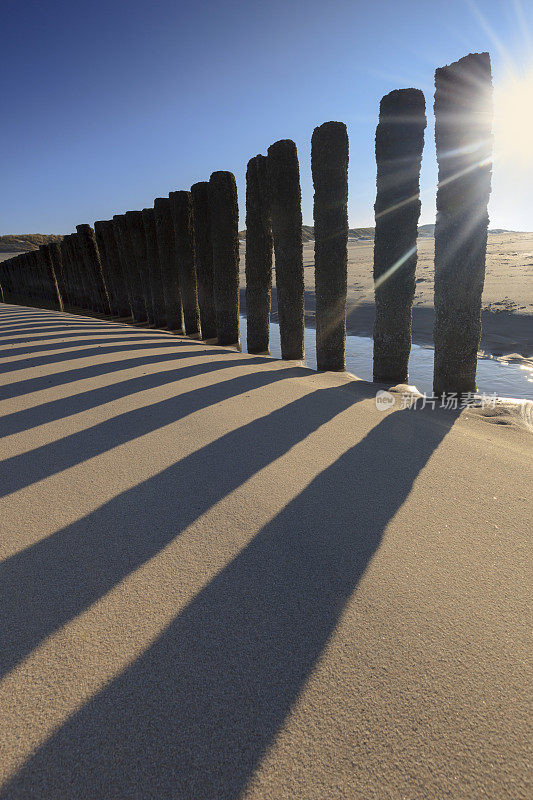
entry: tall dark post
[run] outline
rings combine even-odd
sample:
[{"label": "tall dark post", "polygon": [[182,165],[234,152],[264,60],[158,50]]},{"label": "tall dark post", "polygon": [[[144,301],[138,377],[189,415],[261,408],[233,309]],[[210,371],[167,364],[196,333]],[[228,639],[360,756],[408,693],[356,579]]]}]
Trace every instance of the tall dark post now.
[{"label": "tall dark post", "polygon": [[[23,304],[27,304],[31,297],[31,272],[28,253],[23,253],[19,258],[19,262],[17,266],[18,269],[22,269],[24,273],[24,277],[23,290],[19,297]],[[16,278],[16,272],[14,276]]]},{"label": "tall dark post", "polygon": [[347,210],[348,188],[348,137],[346,125],[340,122],[326,122],[315,129],[312,136],[311,163],[314,188],[315,282],[316,310],[316,345],[318,370],[345,370],[348,217]]},{"label": "tall dark post", "polygon": [[99,312],[108,315],[110,311],[108,296],[95,237],[94,231],[90,225],[86,224],[76,225],[87,273],[91,276],[94,294],[94,309]]},{"label": "tall dark post", "polygon": [[131,245],[127,228],[125,215],[114,215],[112,219],[113,225],[113,231],[128,297],[128,301],[131,311],[131,315],[136,322],[141,319],[146,319],[144,305],[142,305],[142,314],[140,307],[140,296],[138,288],[138,279],[136,263],[133,255]]},{"label": "tall dark post", "polygon": [[79,242],[79,235],[77,234],[69,234],[65,239],[67,244],[70,260],[76,275],[77,291],[77,301],[76,305],[81,308],[90,309],[92,301],[91,296],[91,289],[89,279],[84,266],[83,256]]},{"label": "tall dark post", "polygon": [[39,262],[42,278],[42,298],[44,306],[57,310],[61,310],[61,306],[60,297],[49,244],[40,245],[38,252]]},{"label": "tall dark post", "polygon": [[295,143],[290,140],[281,140],[268,147],[268,157],[271,199],[272,228],[274,245],[277,298],[282,358],[292,360],[302,360],[304,356],[304,286],[301,196],[298,157]]},{"label": "tall dark post", "polygon": [[247,343],[248,353],[260,353],[269,352],[270,317],[271,299],[273,246],[268,167],[268,157],[257,155],[248,162],[246,176],[246,252],[245,259],[246,281]]},{"label": "tall dark post", "polygon": [[154,202],[154,209],[157,239],[165,304],[167,328],[179,332],[183,332],[183,319],[181,295],[178,279],[176,261],[175,238],[174,227],[171,214],[169,198],[156,198]]},{"label": "tall dark post", "polygon": [[406,383],[408,379],[408,366],[411,344],[412,308],[415,290],[415,274],[417,259],[417,232],[421,205],[419,197],[419,179],[426,121],[424,94],[416,89],[394,90],[381,99],[379,121],[376,132],[375,148],[377,167],[377,193],[375,205],[374,274],[375,304],[373,381],[393,384]]},{"label": "tall dark post", "polygon": [[49,305],[50,295],[50,287],[47,278],[48,278],[42,254],[39,248],[31,253],[32,257],[33,269],[35,277],[35,296],[34,305],[37,307],[46,307]]},{"label": "tall dark post", "polygon": [[471,54],[448,66],[438,69],[435,74],[435,132],[439,177],[435,234],[435,309],[434,340],[435,344],[434,391],[436,395],[455,393],[464,394],[476,391],[477,354],[481,336],[481,300],[484,281],[488,223],[487,207],[491,188],[492,142],[492,87],[490,57],[488,53]]},{"label": "tall dark post", "polygon": [[216,313],[218,344],[223,345],[237,345],[239,341],[239,257],[237,189],[234,175],[230,172],[218,171],[211,174],[209,193],[212,243],[213,247],[213,282]]},{"label": "tall dark post", "polygon": [[56,283],[60,310],[63,311],[66,304],[67,292],[66,282],[63,270],[63,264],[60,246],[59,242],[51,242],[49,245],[49,251],[51,259],[52,267]]},{"label": "tall dark post", "polygon": [[132,229],[135,223],[132,217],[136,212],[129,211],[122,215],[117,215],[116,219],[121,235],[122,246],[125,259],[125,264],[130,284],[133,315],[136,322],[146,322],[148,319],[144,291],[138,266],[138,261],[136,257],[134,235]]},{"label": "tall dark post", "polygon": [[114,276],[109,270],[106,249],[106,244],[102,234],[102,221],[96,221],[94,224],[94,230],[96,242],[100,259],[100,263],[103,276],[107,291],[111,315],[118,316],[118,312],[116,300],[116,295],[114,281]]},{"label": "tall dark post", "polygon": [[9,301],[16,304],[21,304],[21,300],[26,296],[27,288],[26,290],[27,280],[24,262],[20,261],[20,256],[14,258],[11,262],[8,269],[8,275],[7,279],[9,296]]},{"label": "tall dark post", "polygon": [[32,283],[31,286],[31,295],[32,301],[31,305],[35,307],[40,307],[43,303],[44,290],[43,287],[43,274],[41,258],[37,249],[28,253]]},{"label": "tall dark post", "polygon": [[200,336],[200,322],[198,305],[195,264],[194,259],[194,250],[191,195],[186,191],[176,191],[169,193],[170,205],[174,227],[175,237],[176,259],[178,271],[178,280],[180,288],[186,334],[190,336]]},{"label": "tall dark post", "polygon": [[59,245],[60,249],[63,268],[63,273],[66,286],[66,301],[64,298],[64,304],[68,307],[75,307],[78,303],[74,287],[73,278],[73,270],[68,249],[67,236],[64,236]]},{"label": "tall dark post", "polygon": [[155,221],[155,214],[153,208],[145,208],[142,211],[145,234],[147,259],[151,280],[151,285],[153,308],[153,321],[157,328],[166,328],[166,313],[160,264]]},{"label": "tall dark post", "polygon": [[28,265],[29,283],[29,292],[30,304],[33,306],[38,306],[42,295],[40,275],[38,265],[37,251],[29,251],[26,255]]},{"label": "tall dark post", "polygon": [[125,214],[133,248],[133,252],[136,260],[140,287],[146,310],[146,316],[149,324],[153,324],[153,307],[151,285],[150,266],[147,259],[146,243],[142,211],[129,211]]},{"label": "tall dark post", "polygon": [[[23,305],[27,304],[30,293],[29,282],[30,284],[28,261],[26,257],[27,253],[22,253],[17,258],[11,270],[11,278],[15,302]],[[19,274],[22,275],[22,280],[17,279]]]},{"label": "tall dark post", "polygon": [[191,194],[193,218],[194,242],[195,259],[199,309],[202,339],[216,338],[216,314],[213,287],[213,254],[209,205],[209,182],[203,181],[194,184],[191,188]]},{"label": "tall dark post", "polygon": [[73,278],[73,272],[68,253],[66,241],[66,237],[65,235],[59,244],[59,250],[61,259],[63,280],[64,282],[64,291],[65,295],[63,299],[64,306],[69,308],[76,305],[73,292],[74,290],[72,278]]},{"label": "tall dark post", "polygon": [[115,226],[113,220],[105,220],[95,224],[95,232],[97,236],[97,241],[99,236],[105,253],[106,269],[107,273],[110,277],[113,288],[114,306],[115,313],[120,317],[127,318],[131,316],[131,308],[127,281],[125,276],[115,233]]}]

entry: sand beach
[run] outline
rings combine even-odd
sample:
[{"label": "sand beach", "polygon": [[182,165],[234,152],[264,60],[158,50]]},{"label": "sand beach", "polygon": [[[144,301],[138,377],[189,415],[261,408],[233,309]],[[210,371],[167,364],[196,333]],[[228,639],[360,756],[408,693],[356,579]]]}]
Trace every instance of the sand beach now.
[{"label": "sand beach", "polygon": [[385,412],[375,406],[376,387],[344,374],[316,373],[295,363],[248,355],[162,332],[43,310],[0,305],[0,435],[2,440],[0,602],[3,610],[0,693],[0,800],[114,797],[196,800],[310,800],[368,798],[525,800],[528,796],[528,581],[531,443],[523,409],[402,410],[398,401]]}]

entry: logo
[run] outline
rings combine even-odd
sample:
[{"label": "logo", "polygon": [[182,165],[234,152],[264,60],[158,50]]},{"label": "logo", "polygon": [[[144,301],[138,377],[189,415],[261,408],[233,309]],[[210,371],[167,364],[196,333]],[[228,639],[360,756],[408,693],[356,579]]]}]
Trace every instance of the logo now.
[{"label": "logo", "polygon": [[376,395],[375,402],[377,410],[381,411],[385,411],[395,405],[395,399],[393,395],[389,392],[385,390],[379,390]]}]

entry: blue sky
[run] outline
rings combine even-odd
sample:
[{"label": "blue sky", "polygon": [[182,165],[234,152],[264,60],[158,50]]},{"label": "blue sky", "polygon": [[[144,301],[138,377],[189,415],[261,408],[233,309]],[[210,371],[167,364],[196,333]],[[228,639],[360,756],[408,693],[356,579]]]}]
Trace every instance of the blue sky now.
[{"label": "blue sky", "polygon": [[[374,135],[380,98],[394,88],[413,86],[424,90],[429,115],[422,171],[422,222],[433,222],[436,173],[432,118],[433,70],[470,52],[490,50],[498,97],[508,96],[509,71],[514,69],[514,84],[533,107],[533,48],[533,1],[519,0],[359,0],[234,2],[147,0],[79,2],[75,0],[2,0],[2,43],[0,55],[0,83],[3,111],[0,138],[2,157],[0,212],[0,233],[68,233],[78,224],[151,205],[154,198],[206,178],[216,169],[232,170],[237,177],[241,212],[240,227],[244,227],[244,179],[247,160],[279,138],[293,138],[298,146],[302,179],[304,223],[312,224],[312,187],[310,171],[310,140],[314,126],[331,119],[347,122],[350,138],[349,215],[350,225],[372,225],[375,188]],[[532,159],[522,156],[495,162],[490,226],[533,230]],[[523,123],[503,108],[503,139]]]}]

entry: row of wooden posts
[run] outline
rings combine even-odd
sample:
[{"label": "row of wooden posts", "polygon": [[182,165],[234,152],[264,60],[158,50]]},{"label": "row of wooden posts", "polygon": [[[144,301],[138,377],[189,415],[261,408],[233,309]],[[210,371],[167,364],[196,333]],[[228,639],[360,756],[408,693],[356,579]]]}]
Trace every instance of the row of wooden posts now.
[{"label": "row of wooden posts", "polygon": [[[239,342],[239,248],[237,188],[233,173],[215,171],[209,180],[156,199],[152,208],[128,212],[91,226],[78,224],[75,234],[2,262],[0,280],[4,301],[64,309],[84,309],[217,341],[222,346]],[[481,332],[481,292],[483,287],[488,222],[487,209],[491,177],[491,75],[489,54],[472,54],[436,72],[435,105],[437,158],[439,167],[435,237],[435,394],[475,391],[477,353]],[[377,195],[375,206],[374,277],[376,313],[374,331],[374,381],[394,384],[407,382],[420,208],[419,179],[426,123],[424,94],[415,88],[392,91],[382,99],[376,135]],[[246,176],[246,278],[247,348],[249,353],[268,353],[273,251],[274,257],[282,359],[304,359],[304,283],[300,178],[296,144],[282,139],[249,161]],[[311,165],[314,188],[316,331],[317,367],[321,370],[345,370],[348,214],[348,134],[343,122],[328,122],[314,129],[311,145]]]}]

